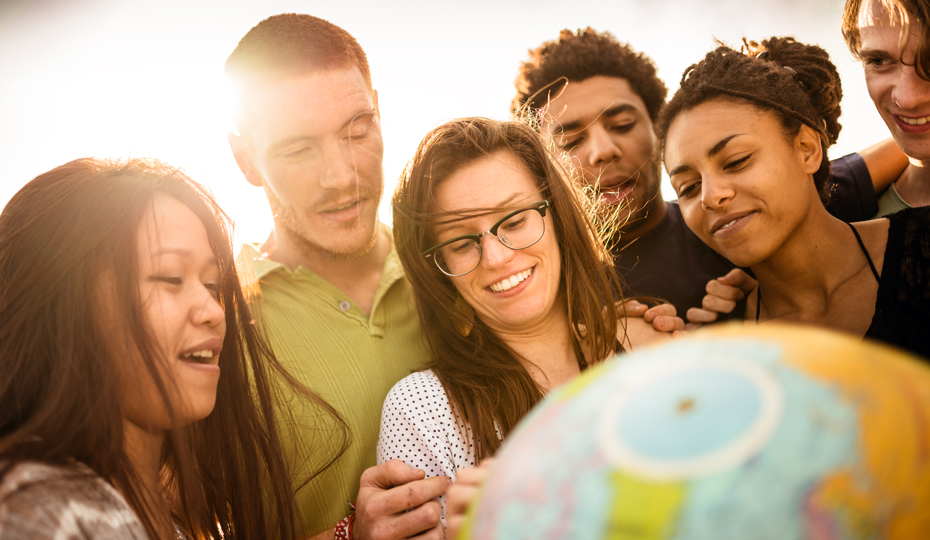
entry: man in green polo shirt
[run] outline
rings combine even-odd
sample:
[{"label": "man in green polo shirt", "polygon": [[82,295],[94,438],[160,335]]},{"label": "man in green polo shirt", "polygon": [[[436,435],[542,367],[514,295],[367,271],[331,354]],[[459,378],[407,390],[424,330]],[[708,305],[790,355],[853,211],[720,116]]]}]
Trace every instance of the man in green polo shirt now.
[{"label": "man in green polo shirt", "polygon": [[[346,501],[358,501],[351,533],[355,538],[442,538],[438,502],[434,501],[450,484],[446,477],[422,479],[425,474],[396,460],[373,468],[383,400],[393,384],[428,361],[428,350],[421,333],[411,291],[393,247],[390,229],[378,224],[377,211],[383,188],[382,159],[383,149],[376,91],[372,87],[366,56],[354,38],[338,26],[308,15],[285,14],[267,18],[248,32],[229,57],[224,68],[236,91],[234,119],[239,134],[229,134],[229,142],[238,166],[251,184],[262,187],[274,215],[274,230],[262,247],[244,246],[239,263],[259,281],[261,296],[256,305],[257,317],[278,356],[291,373],[330,403],[346,422],[350,432],[349,448],[334,464],[299,490],[297,496],[308,531],[326,538],[343,538],[350,530],[345,521],[335,524],[350,513]],[[296,456],[328,452],[326,437],[340,431],[321,415],[295,413],[303,427],[289,442],[296,479],[315,465]]]}]

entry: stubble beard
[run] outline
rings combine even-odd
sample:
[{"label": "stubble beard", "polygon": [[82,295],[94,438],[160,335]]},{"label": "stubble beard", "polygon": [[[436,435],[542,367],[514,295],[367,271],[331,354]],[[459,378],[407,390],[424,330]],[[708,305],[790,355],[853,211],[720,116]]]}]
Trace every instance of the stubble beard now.
[{"label": "stubble beard", "polygon": [[[327,246],[316,240],[318,236],[303,217],[296,215],[292,208],[284,204],[280,200],[268,198],[277,224],[297,245],[302,257],[309,259],[314,258],[322,258],[338,261],[348,261],[357,259],[369,253],[376,245],[380,231],[377,205],[372,215],[361,214],[356,220],[354,229],[365,237],[364,243],[359,246],[348,249],[334,249],[332,245]],[[365,192],[366,198],[370,201],[379,202],[382,189]]]},{"label": "stubble beard", "polygon": [[649,181],[652,185],[640,193],[635,192],[639,185],[635,186],[629,196],[616,205],[610,205],[604,209],[609,219],[614,220],[617,233],[621,235],[625,233],[629,234],[635,231],[644,224],[646,219],[655,207],[660,196],[659,186],[661,179],[660,163],[655,159],[646,174],[653,174],[651,178],[640,176],[636,183]]}]

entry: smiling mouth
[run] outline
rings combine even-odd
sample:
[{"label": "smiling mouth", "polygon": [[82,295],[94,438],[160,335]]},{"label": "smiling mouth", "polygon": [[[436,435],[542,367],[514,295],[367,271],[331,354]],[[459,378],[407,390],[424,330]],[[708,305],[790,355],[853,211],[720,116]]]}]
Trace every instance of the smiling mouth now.
[{"label": "smiling mouth", "polygon": [[361,200],[354,200],[345,205],[333,208],[328,208],[330,209],[323,210],[323,213],[336,213],[344,211],[352,208],[357,205],[361,203]]},{"label": "smiling mouth", "polygon": [[926,124],[930,120],[930,116],[917,118],[909,118],[895,115],[899,120],[906,124],[914,126],[918,126]]},{"label": "smiling mouth", "polygon": [[208,364],[212,363],[212,360],[216,354],[213,349],[203,349],[205,350],[195,351],[180,354],[179,357],[182,361],[203,364]]},{"label": "smiling mouth", "polygon": [[491,285],[489,288],[495,292],[502,292],[511,289],[529,277],[532,273],[535,267],[511,276]]}]

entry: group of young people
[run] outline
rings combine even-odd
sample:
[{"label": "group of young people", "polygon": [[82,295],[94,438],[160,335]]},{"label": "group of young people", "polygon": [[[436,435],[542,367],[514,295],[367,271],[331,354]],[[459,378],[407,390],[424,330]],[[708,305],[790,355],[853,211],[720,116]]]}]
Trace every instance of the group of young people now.
[{"label": "group of young people", "polygon": [[[35,178],[9,201],[0,218],[0,367],[0,539],[33,538],[453,538],[483,469],[475,469],[544,395],[594,364],[681,332],[686,325],[725,317],[808,324],[874,338],[930,359],[930,175],[922,166],[930,160],[930,10],[913,0],[847,0],[842,31],[864,67],[869,91],[894,139],[832,162],[826,154],[840,132],[841,81],[825,50],[785,37],[745,42],[739,50],[721,45],[687,70],[671,100],[650,59],[606,33],[567,30],[531,52],[517,79],[513,122],[471,117],[444,123],[425,135],[393,194],[393,228],[378,224],[377,208],[383,189],[380,113],[364,50],[347,31],[310,15],[271,16],[247,32],[225,63],[235,91],[232,154],[247,181],[262,188],[274,215],[274,228],[265,243],[243,246],[234,261],[229,220],[203,188],[176,168],[154,160],[75,160]],[[664,164],[679,200],[666,204],[658,189]]]}]

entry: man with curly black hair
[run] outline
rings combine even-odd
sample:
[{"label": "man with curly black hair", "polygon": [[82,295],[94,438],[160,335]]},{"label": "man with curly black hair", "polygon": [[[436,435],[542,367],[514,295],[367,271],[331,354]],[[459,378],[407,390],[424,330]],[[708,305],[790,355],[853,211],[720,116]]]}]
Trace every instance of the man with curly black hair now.
[{"label": "man with curly black hair", "polygon": [[[686,227],[677,203],[666,203],[660,191],[660,158],[654,124],[667,96],[667,88],[659,77],[653,60],[607,33],[588,28],[581,30],[562,30],[558,38],[531,50],[518,75],[512,107],[515,116],[532,122],[563,156],[575,178],[596,190],[599,201],[611,215],[619,217],[619,233],[613,248],[616,267],[628,295],[661,298],[675,305],[680,314],[702,305],[708,283],[735,268],[733,264],[706,246]],[[833,184],[837,196],[829,211],[847,221],[869,218],[877,210],[875,188],[883,189],[906,165],[890,140],[833,162]],[[705,320],[697,314],[694,321]]]}]

